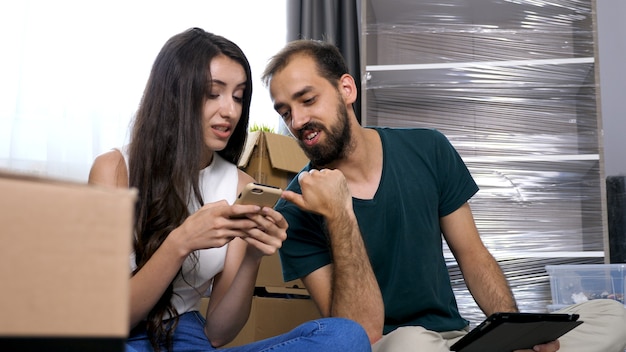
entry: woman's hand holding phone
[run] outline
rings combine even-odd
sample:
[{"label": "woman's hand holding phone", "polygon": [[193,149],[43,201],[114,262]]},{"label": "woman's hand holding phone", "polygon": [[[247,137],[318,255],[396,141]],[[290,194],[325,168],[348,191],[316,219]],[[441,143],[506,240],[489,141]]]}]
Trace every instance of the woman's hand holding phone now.
[{"label": "woman's hand holding phone", "polygon": [[257,249],[259,254],[264,255],[272,255],[282,246],[282,242],[286,239],[286,230],[288,226],[286,221],[279,212],[275,211],[273,208],[276,203],[281,197],[282,189],[277,187],[255,183],[250,183],[246,185],[233,206],[234,208],[240,205],[256,205],[261,207],[260,211],[256,213],[241,213],[230,217],[235,219],[244,218],[251,220],[257,223],[257,227],[245,232],[249,235],[243,238],[248,244]]}]

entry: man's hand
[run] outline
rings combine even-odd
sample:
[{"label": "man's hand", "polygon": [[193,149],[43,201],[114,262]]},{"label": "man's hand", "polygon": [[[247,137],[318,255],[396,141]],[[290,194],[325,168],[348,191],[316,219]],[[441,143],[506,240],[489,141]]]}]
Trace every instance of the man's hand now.
[{"label": "man's hand", "polygon": [[303,210],[318,214],[328,218],[336,214],[341,213],[347,209],[352,209],[352,198],[345,178],[342,172],[338,170],[323,169],[319,171],[314,168],[308,172],[303,172],[298,175],[298,180],[302,190],[302,195],[289,191],[284,191],[282,197],[291,202]]},{"label": "man's hand", "polygon": [[516,352],[554,352],[559,350],[560,348],[560,344],[558,340],[557,340],[544,344],[534,346],[532,350],[523,350],[513,351]]}]

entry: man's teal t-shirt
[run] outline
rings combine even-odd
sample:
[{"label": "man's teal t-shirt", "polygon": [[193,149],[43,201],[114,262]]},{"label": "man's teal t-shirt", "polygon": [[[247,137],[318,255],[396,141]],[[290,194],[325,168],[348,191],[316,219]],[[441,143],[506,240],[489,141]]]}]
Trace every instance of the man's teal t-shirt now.
[{"label": "man's teal t-shirt", "polygon": [[[432,331],[447,331],[463,329],[468,323],[459,313],[442,250],[442,236],[439,222],[440,218],[454,212],[477,192],[478,188],[458,153],[443,134],[433,129],[406,129],[376,128],[382,140],[383,152],[383,171],[378,189],[372,200],[353,199],[354,209],[368,254],[382,293],[385,307],[385,334],[401,326],[421,326]],[[288,237],[280,250],[284,279],[287,281],[302,277],[321,267],[331,263],[332,259],[322,217],[299,210],[294,204],[281,200],[276,206],[289,223]],[[297,178],[287,188],[301,194]]]}]

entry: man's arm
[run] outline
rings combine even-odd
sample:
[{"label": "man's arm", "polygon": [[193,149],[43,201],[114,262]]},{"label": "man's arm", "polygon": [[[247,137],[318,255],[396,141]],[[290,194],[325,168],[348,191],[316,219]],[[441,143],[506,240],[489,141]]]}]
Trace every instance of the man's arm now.
[{"label": "man's arm", "polygon": [[[497,262],[484,245],[478,233],[469,204],[466,203],[457,210],[441,219],[441,227],[445,238],[461,269],[467,286],[480,308],[487,316],[496,312],[517,312],[518,308],[513,295],[502,271]],[[535,346],[532,350],[523,350],[530,352],[536,351],[543,352],[554,352],[559,350],[561,344],[558,340]]]},{"label": "man's arm", "polygon": [[456,259],[462,273],[467,286],[481,310],[487,315],[497,312],[517,312],[518,310],[515,300],[500,266],[484,245],[477,230],[469,204],[466,203],[457,210],[441,219],[441,228],[448,245]]},{"label": "man's arm", "polygon": [[384,321],[384,308],[381,292],[371,266],[352,207],[352,199],[342,173],[337,170],[324,170],[299,178],[303,196],[287,191],[282,196],[304,210],[320,214],[325,218],[332,252],[333,263],[317,270],[303,278],[303,282],[323,315],[349,318],[361,324],[367,332],[372,343],[381,338]]}]

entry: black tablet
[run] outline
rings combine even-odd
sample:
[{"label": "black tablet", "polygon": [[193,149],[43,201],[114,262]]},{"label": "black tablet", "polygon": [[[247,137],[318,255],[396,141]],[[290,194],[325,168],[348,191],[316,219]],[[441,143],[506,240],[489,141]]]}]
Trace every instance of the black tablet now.
[{"label": "black tablet", "polygon": [[577,314],[508,313],[495,313],[450,347],[451,351],[466,352],[502,352],[523,349],[531,349],[535,345],[553,341],[582,323]]}]

